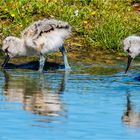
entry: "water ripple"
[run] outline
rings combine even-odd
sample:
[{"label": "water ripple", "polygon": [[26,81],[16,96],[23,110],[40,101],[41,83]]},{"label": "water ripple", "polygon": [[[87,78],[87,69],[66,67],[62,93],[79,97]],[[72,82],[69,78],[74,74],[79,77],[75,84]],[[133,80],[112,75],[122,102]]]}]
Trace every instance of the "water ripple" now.
[{"label": "water ripple", "polygon": [[15,140],[22,139],[32,139],[36,140],[45,139],[65,139],[69,140],[76,139],[115,139],[140,139],[139,129],[140,131],[140,102],[139,104],[140,96],[140,84],[137,74],[132,70],[126,74],[122,72],[113,73],[108,75],[105,74],[101,75],[89,72],[74,71],[67,73],[61,71],[56,73],[51,72],[40,74],[38,72],[30,71],[16,71],[0,72],[0,114],[1,124],[0,139],[11,139]]}]

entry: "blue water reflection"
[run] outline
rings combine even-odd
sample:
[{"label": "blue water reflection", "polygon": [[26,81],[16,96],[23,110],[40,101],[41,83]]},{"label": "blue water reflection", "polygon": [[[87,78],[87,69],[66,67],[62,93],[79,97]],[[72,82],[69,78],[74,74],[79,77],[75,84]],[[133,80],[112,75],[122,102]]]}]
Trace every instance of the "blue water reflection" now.
[{"label": "blue water reflection", "polygon": [[12,71],[0,72],[0,121],[1,119],[0,136],[0,140],[17,140],[21,139],[40,140],[46,139],[57,140],[62,140],[95,139],[99,140],[104,139],[114,140],[123,139],[140,139],[140,83],[137,75],[135,75],[132,71],[126,75],[121,72],[109,75],[97,75],[74,72],[65,73],[61,71],[53,72],[49,72],[42,74],[33,71],[13,70]]}]

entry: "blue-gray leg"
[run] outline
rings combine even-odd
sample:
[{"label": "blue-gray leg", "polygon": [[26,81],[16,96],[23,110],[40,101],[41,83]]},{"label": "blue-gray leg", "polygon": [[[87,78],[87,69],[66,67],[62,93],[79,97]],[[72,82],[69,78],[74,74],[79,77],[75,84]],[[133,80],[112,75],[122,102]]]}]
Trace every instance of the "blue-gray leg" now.
[{"label": "blue-gray leg", "polygon": [[43,54],[40,54],[39,67],[39,72],[43,72],[43,70],[45,63],[45,56],[44,58]]},{"label": "blue-gray leg", "polygon": [[62,45],[60,49],[61,54],[62,52],[64,64],[65,68],[65,70],[70,70],[71,68],[68,62],[66,49],[65,49],[63,45]]}]

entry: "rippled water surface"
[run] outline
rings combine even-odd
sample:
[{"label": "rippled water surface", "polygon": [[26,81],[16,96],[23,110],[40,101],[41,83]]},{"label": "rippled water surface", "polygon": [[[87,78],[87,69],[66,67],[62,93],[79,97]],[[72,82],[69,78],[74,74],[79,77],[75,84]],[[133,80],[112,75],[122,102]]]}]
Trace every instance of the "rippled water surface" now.
[{"label": "rippled water surface", "polygon": [[140,72],[137,70],[130,70],[126,76],[123,72],[110,69],[114,72],[108,74],[104,73],[105,68],[100,70],[102,74],[97,74],[88,71],[84,71],[85,69],[89,70],[86,66],[83,71],[74,71],[67,73],[60,71],[53,71],[40,74],[36,71],[13,70],[9,70],[6,72],[0,72],[0,121],[1,119],[0,128],[0,140],[76,140],[85,140],[89,139],[104,140],[127,140],[125,139],[134,140],[140,140],[140,134],[140,79],[135,73]]}]

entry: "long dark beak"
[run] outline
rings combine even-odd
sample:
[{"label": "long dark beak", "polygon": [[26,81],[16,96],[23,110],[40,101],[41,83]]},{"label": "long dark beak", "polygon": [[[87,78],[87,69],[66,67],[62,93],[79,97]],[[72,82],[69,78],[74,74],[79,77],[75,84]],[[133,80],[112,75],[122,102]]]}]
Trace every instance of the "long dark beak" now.
[{"label": "long dark beak", "polygon": [[6,55],[5,59],[2,65],[1,64],[2,68],[4,68],[6,64],[7,64],[10,59],[9,55]]},{"label": "long dark beak", "polygon": [[126,74],[128,70],[130,65],[133,58],[129,55],[128,54],[128,59],[127,66],[125,72]]}]

